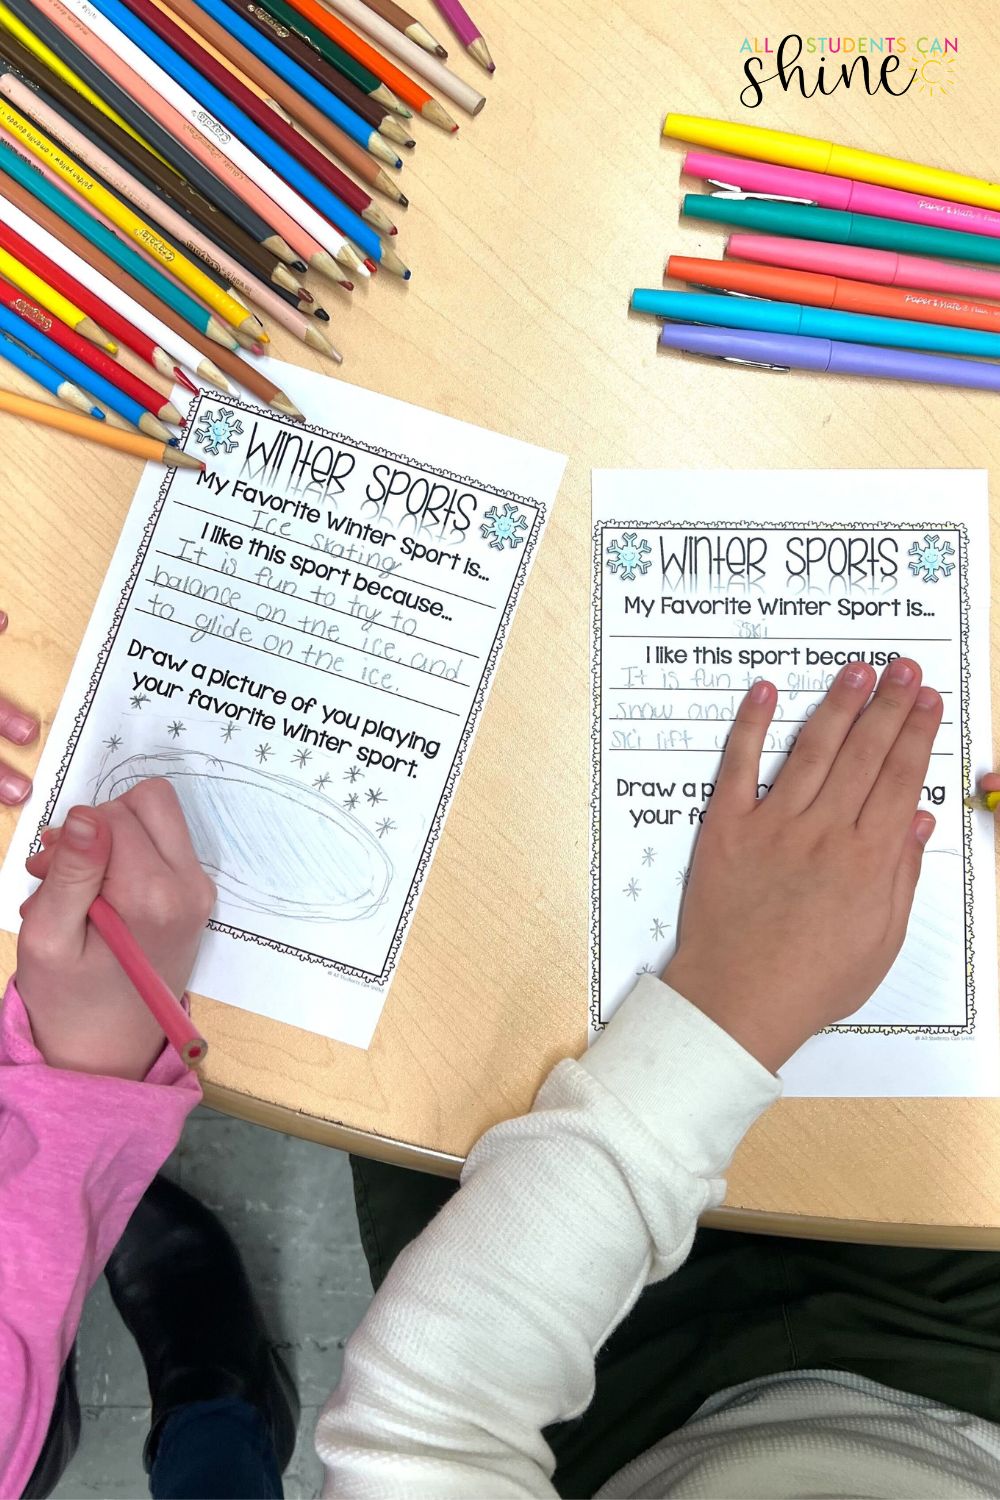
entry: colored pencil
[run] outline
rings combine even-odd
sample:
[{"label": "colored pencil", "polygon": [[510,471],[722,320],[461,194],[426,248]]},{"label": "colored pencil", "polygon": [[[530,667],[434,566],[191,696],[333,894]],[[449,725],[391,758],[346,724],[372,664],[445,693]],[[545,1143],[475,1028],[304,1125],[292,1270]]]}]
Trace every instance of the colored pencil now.
[{"label": "colored pencil", "polygon": [[351,217],[344,222],[333,220],[342,232],[356,239],[357,218],[364,218],[381,233],[396,234],[395,226],[364,192],[316,147],[239,82],[198,43],[188,36],[168,17],[160,12],[151,0],[128,0],[131,9],[154,29],[165,43],[172,47],[262,129],[326,186],[351,211]]},{"label": "colored pencil", "polygon": [[[25,189],[8,177],[0,176],[0,211],[5,221],[23,234],[30,234],[43,252],[50,256],[59,255],[62,263],[78,282],[90,289],[130,327],[137,329],[139,338],[148,338],[152,350],[164,355],[166,365],[137,349],[138,353],[163,374],[171,375],[193,391],[198,389],[183,372],[184,364],[209,383],[228,389],[226,379],[210,360],[203,358],[200,350],[158,318],[136,297],[130,295],[118,282],[127,280],[113,263],[88,246],[82,236],[62,224],[56,215],[42,205]],[[127,347],[134,347],[122,331],[118,332],[119,341]],[[78,252],[78,247],[91,250],[94,262]],[[133,283],[137,290],[145,295],[146,290]]]},{"label": "colored pencil", "polygon": [[197,1031],[184,1008],[157,971],[119,914],[101,895],[92,902],[88,912],[89,919],[106,944],[173,1048],[187,1067],[192,1068],[203,1062],[208,1049],[207,1043]]},{"label": "colored pencil", "polygon": [[193,0],[173,0],[170,9],[187,21],[249,76],[296,121],[307,130],[328,150],[372,187],[406,206],[408,200],[377,161],[330,122],[325,115],[281,77],[255,52],[248,49],[219,19],[229,10],[222,0],[203,0],[199,5]]},{"label": "colored pencil", "polygon": [[[312,267],[339,280],[335,261],[361,276],[371,274],[358,255],[332,225],[216,119],[197,100],[100,11],[77,0],[40,0],[40,6],[53,14],[59,25],[74,27],[77,14],[87,31],[80,36],[85,49],[143,104],[151,114],[186,137],[195,152],[210,160],[215,168],[236,176],[240,192],[270,212],[282,234]],[[216,166],[217,161],[226,163],[224,169]]]},{"label": "colored pencil", "polygon": [[313,0],[293,0],[294,8],[353,56],[366,65],[394,90],[400,98],[424,118],[450,132],[457,131],[458,125],[438,101],[424,88],[386,58],[373,46],[355,32],[336,15]]},{"label": "colored pencil", "polygon": [[[186,90],[271,171],[272,178],[298,195],[301,202],[310,207],[335,227],[343,223],[342,236],[348,234],[366,255],[365,265],[370,269],[380,263],[407,280],[410,273],[394,252],[386,249],[373,229],[334,195],[314,174],[303,167],[288,151],[260,127],[200,70],[189,64],[177,48],[167,43],[145,20],[147,8],[153,12],[160,24],[160,31],[170,35],[178,31],[146,0],[130,0],[127,6],[119,0],[94,0],[94,6],[156,65],[179,87]],[[203,66],[219,67],[208,58]]]},{"label": "colored pencil", "polygon": [[166,125],[149,111],[129,80],[117,76],[115,55],[98,47],[96,39],[63,5],[36,5],[30,0],[12,0],[9,7],[0,0],[0,21],[7,15],[17,29],[10,33],[49,70],[61,78],[90,105],[169,164],[182,180],[187,180],[258,243],[288,264],[298,258],[257,206],[267,206],[267,199],[256,189],[244,194],[240,181],[227,186],[217,165],[226,161],[221,153],[195,149],[206,144],[187,122],[173,114]]},{"label": "colored pencil", "polygon": [[162,265],[197,298],[229,325],[260,337],[258,320],[224,291],[191,260],[120,197],[84,169],[78,160],[32,124],[22,113],[0,96],[0,128],[45,163],[96,213],[102,214],[130,240],[135,242],[158,263]]},{"label": "colored pencil", "polygon": [[261,34],[267,36],[343,103],[351,108],[387,139],[396,144],[411,148],[416,144],[406,128],[379,103],[375,93],[367,94],[342,73],[327,57],[324,47],[340,53],[333,43],[282,0],[264,0],[258,5],[255,0],[232,0],[232,5]]},{"label": "colored pencil", "polygon": [[26,295],[84,338],[112,353],[117,353],[117,346],[106,331],[98,326],[83,310],[45,278],[15,256],[6,246],[0,249],[0,276],[5,277]]},{"label": "colored pencil", "polygon": [[[369,9],[362,0],[330,0],[331,7],[349,27],[357,26],[393,56],[420,75],[437,90],[473,116],[481,111],[486,102],[484,96],[460,78],[438,59],[427,53]],[[406,103],[406,94],[397,89]]]},{"label": "colored pencil", "polygon": [[103,225],[45,176],[43,171],[23,159],[6,140],[0,138],[0,168],[57,213],[59,217],[91,239],[114,260],[174,309],[189,323],[223,346],[231,348],[233,340],[230,335],[202,305]]},{"label": "colored pencil", "polygon": [[[160,159],[88,102],[54,74],[48,72],[34,56],[8,35],[0,37],[0,89],[28,115],[34,117],[31,100],[41,100],[125,170],[130,172],[159,200],[166,200],[195,227],[226,248],[245,267],[261,279],[292,290],[301,290],[293,271],[238,226]],[[15,80],[25,91],[16,94],[8,79]],[[304,262],[295,263],[304,272]]]},{"label": "colored pencil", "polygon": [[0,411],[76,436],[87,438],[104,446],[129,454],[173,466],[204,470],[205,464],[177,447],[161,443],[143,435],[108,426],[93,419],[5,391],[0,391]]},{"label": "colored pencil", "polygon": [[23,343],[62,375],[151,437],[167,443],[172,435],[154,413],[160,403],[172,414],[166,419],[176,423],[179,419],[175,408],[149,386],[149,399],[136,399],[121,377],[130,374],[95,348],[91,352],[112,367],[111,371],[84,357],[81,349],[59,335],[72,332],[18,295],[7,283],[0,281],[0,330]]},{"label": "colored pencil", "polygon": [[[283,10],[271,12],[274,19],[306,40],[311,40],[318,51],[341,75],[364,93],[406,118],[412,117],[412,111],[382,82],[378,76],[339,45],[307,23],[295,12],[289,15],[287,5]],[[232,8],[249,20],[249,8],[236,0],[225,0]]]},{"label": "colored pencil", "polygon": [[104,420],[104,413],[98,408],[93,406],[89,397],[44,359],[24,348],[5,333],[0,333],[0,356],[67,405],[97,420]]},{"label": "colored pencil", "polygon": [[[275,291],[244,271],[240,265],[205,236],[188,225],[185,220],[103,152],[80,135],[71,124],[45,105],[36,95],[34,116],[39,124],[49,129],[88,166],[114,188],[155,218],[167,232],[185,243],[205,260],[210,275],[224,287],[234,286],[301,338],[324,352],[331,352],[326,340],[313,330],[310,338],[308,322],[297,315],[291,315]],[[23,102],[19,96],[32,93],[27,87],[9,76],[0,78],[0,92],[15,96],[15,102]]]},{"label": "colored pencil", "polygon": [[476,62],[491,74],[496,70],[485,41],[478,27],[458,0],[434,0],[436,7],[451,27],[460,41]]},{"label": "colored pencil", "polygon": [[425,26],[392,0],[365,0],[371,9],[422,48],[442,59],[447,57],[447,51],[428,30]]}]

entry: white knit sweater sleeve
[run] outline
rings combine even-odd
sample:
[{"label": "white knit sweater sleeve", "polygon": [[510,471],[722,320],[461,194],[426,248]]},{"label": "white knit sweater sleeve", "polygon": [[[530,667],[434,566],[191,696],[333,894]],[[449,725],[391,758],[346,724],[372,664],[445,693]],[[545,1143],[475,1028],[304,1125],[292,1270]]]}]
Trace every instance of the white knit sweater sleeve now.
[{"label": "white knit sweater sleeve", "polygon": [[466,1162],[461,1190],[395,1264],[346,1350],[343,1377],[318,1422],[317,1449],[326,1467],[325,1496],[382,1499],[423,1497],[552,1496],[553,1459],[541,1429],[584,1411],[594,1390],[594,1355],[649,1281],[669,1275],[687,1256],[699,1213],[723,1200],[723,1172],[745,1131],[780,1092],[780,1083],[707,1017],[652,976],[645,976],[583,1060],[557,1064],[540,1091],[530,1114],[502,1123],[483,1135]]}]

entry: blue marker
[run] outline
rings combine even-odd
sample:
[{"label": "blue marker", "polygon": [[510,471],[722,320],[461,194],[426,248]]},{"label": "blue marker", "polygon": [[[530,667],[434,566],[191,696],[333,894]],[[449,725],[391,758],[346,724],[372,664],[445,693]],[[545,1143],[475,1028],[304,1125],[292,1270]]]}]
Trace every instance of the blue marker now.
[{"label": "blue marker", "polygon": [[[375,261],[382,260],[383,248],[377,233],[280,145],[276,143],[239,108],[118,0],[92,0],[94,7],[199,102],[302,197]],[[360,145],[367,147],[372,127],[326,90],[329,102],[324,111]],[[262,38],[253,32],[252,49],[263,59]],[[237,35],[235,13],[227,10],[227,22],[233,35]]]},{"label": "blue marker", "polygon": [[635,289],[630,304],[635,311],[686,323],[701,323],[787,335],[800,335],[866,344],[875,344],[946,353],[1000,358],[1000,334],[980,330],[854,313],[735,295],[678,292],[656,289]]}]

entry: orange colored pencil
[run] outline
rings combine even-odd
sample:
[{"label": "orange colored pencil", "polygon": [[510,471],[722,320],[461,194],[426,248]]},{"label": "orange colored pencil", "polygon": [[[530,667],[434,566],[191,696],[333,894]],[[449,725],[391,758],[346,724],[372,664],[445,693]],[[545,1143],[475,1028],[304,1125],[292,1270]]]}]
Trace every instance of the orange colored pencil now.
[{"label": "orange colored pencil", "polygon": [[91,418],[0,389],[0,411],[136,456],[173,466],[204,470],[205,464],[183,450],[139,433],[122,430],[95,421]]},{"label": "orange colored pencil", "polygon": [[200,1064],[207,1052],[207,1043],[196,1030],[186,1011],[154,967],[140,945],[116,910],[100,895],[93,900],[88,912],[89,918],[171,1044],[189,1068]]},{"label": "orange colored pencil", "polygon": [[290,0],[297,11],[377,76],[405,103],[431,122],[452,132],[457,131],[458,125],[436,99],[357,33],[315,0]]}]

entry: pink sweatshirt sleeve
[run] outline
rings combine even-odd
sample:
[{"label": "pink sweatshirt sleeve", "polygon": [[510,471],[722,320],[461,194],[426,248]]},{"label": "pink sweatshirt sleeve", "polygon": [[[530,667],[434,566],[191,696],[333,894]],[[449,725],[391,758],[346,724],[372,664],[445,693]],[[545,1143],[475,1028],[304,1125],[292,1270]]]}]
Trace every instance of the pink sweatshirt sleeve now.
[{"label": "pink sweatshirt sleeve", "polygon": [[142,1083],[49,1068],[36,1048],[21,997],[11,979],[0,1009],[0,1497],[20,1497],[43,1446],[61,1370],[76,1333],[85,1296],[95,1281],[142,1194],[178,1140],[187,1115],[201,1097],[200,1085],[167,1047]]}]

